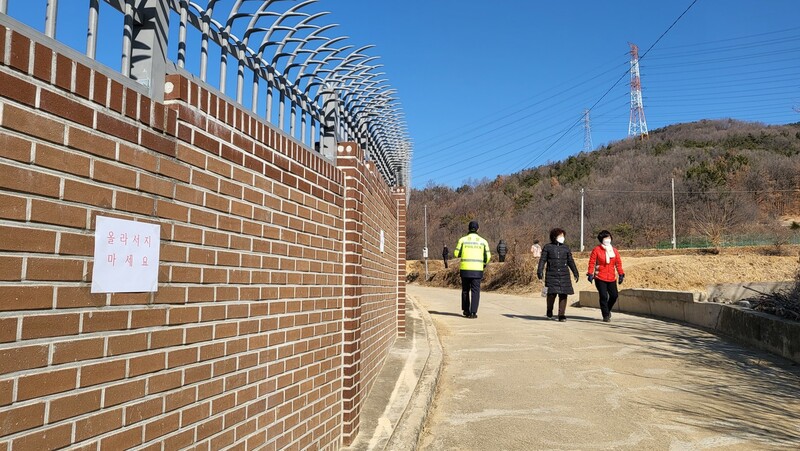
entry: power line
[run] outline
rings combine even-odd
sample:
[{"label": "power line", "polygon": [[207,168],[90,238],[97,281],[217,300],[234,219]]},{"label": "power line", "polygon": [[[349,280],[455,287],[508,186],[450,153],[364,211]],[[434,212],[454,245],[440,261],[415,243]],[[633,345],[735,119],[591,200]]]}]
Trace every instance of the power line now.
[{"label": "power line", "polygon": [[[752,120],[769,120],[774,117],[787,122],[796,121],[796,114],[779,99],[795,86],[787,86],[800,66],[787,64],[794,61],[797,37],[784,35],[800,27],[681,46],[664,47],[660,44],[676,25],[699,1],[694,0],[643,53],[641,70],[647,79],[645,96],[652,128],[662,128],[676,119],[685,121],[709,118],[703,114],[727,119],[735,116]],[[504,167],[511,172],[508,161],[523,160],[526,153],[531,156],[520,169],[526,169],[556,148],[579,150],[582,116],[560,121],[566,127],[558,127],[552,121],[568,111],[581,111],[587,107],[580,94],[593,90],[594,80],[608,80],[613,68],[569,88],[546,91],[553,94],[514,110],[502,115],[487,115],[458,142],[445,138],[430,153],[416,154],[414,166],[423,168],[422,176],[440,174],[441,178],[454,179],[478,166],[484,174],[489,167]],[[590,108],[593,132],[602,132],[604,142],[615,123],[625,116],[616,111],[620,106],[611,94],[628,74],[627,69]],[[442,166],[437,163],[454,157],[445,150],[458,149],[458,159]],[[771,47],[773,51],[742,54],[742,50]],[[713,52],[719,57],[700,60],[691,57]],[[700,51],[663,53],[663,50],[690,48]],[[531,152],[536,143],[548,143],[543,150]],[[521,128],[513,125],[536,120],[535,125]],[[680,80],[692,82],[690,87],[677,87]],[[787,114],[778,113],[768,116],[760,112],[771,112],[786,109]],[[666,109],[670,106],[680,107],[680,114]],[[512,122],[508,125],[490,126],[501,121]],[[669,95],[677,90],[686,96]],[[690,66],[692,78],[685,77]],[[703,97],[696,96],[698,90],[702,90]],[[546,114],[544,121],[537,120]],[[509,149],[498,154],[499,149]],[[624,129],[620,123],[620,135]],[[491,153],[485,150],[491,145]]]},{"label": "power line", "polygon": [[[778,107],[783,106],[790,109],[789,103],[783,100],[782,102],[771,104],[767,107],[753,107],[731,108],[712,109],[708,108],[706,104],[696,105],[690,105],[675,103],[672,105],[680,105],[682,111],[679,113],[675,113],[671,111],[667,112],[667,117],[682,117],[690,113],[699,114],[708,113],[713,114],[722,111],[727,113],[736,112],[753,112],[774,111]],[[666,108],[662,104],[661,106],[651,107],[649,111],[655,112],[657,117],[663,117],[665,114],[658,114],[658,112]]]},{"label": "power line", "polygon": [[[663,78],[671,82],[679,82],[694,81],[698,79],[696,75],[699,72],[718,71],[721,69],[717,67],[711,67],[707,70],[697,69],[692,71],[692,76],[687,78],[685,77],[676,77],[672,74],[678,74],[685,75],[687,72],[678,66],[675,71],[659,71],[648,74],[648,84],[652,84],[653,80],[657,81]],[[735,75],[745,76],[750,75],[767,73],[771,74],[788,70],[792,70],[792,71],[800,69],[800,65],[795,66],[785,66],[776,68],[764,69],[755,71],[737,72]],[[756,64],[761,68],[763,64]],[[742,65],[738,65],[735,67],[745,67]],[[725,79],[734,80],[736,79],[731,79],[726,77]],[[750,80],[750,77],[745,78]]]},{"label": "power line", "polygon": [[656,40],[645,52],[641,55],[640,60],[644,59],[647,55],[660,41],[680,20],[697,2],[699,0],[693,0],[691,4],[687,7],[681,15],[676,18],[673,22]]},{"label": "power line", "polygon": [[651,60],[671,59],[672,58],[690,55],[692,56],[723,53],[733,51],[738,51],[744,49],[749,49],[761,47],[773,47],[777,44],[795,42],[800,41],[800,36],[795,37],[789,37],[785,38],[753,42],[727,46],[716,47],[700,50],[695,49],[695,50],[684,52],[672,52],[660,53],[656,56],[652,56]]},{"label": "power line", "polygon": [[[525,120],[533,117],[537,114],[544,113],[552,114],[552,109],[542,108],[526,115],[504,123],[497,127],[472,135],[454,143],[451,140],[445,141],[451,143],[444,147],[435,149],[441,151],[451,149],[476,139],[506,128]],[[607,73],[608,71],[601,74],[597,75],[578,84],[558,92],[544,99],[538,101],[522,109],[518,110],[513,113],[488,122],[487,124],[495,123],[529,109],[542,104],[548,100],[559,98],[564,94],[594,80]],[[422,159],[436,154],[429,152],[421,156]],[[418,149],[421,147],[419,143],[415,143]]]},{"label": "power line", "polygon": [[694,42],[691,44],[686,44],[663,47],[661,47],[661,50],[668,50],[678,48],[684,48],[689,47],[694,48],[709,44],[715,44],[721,42],[726,42],[743,39],[784,33],[792,31],[800,31],[800,27],[794,27],[790,28],[762,33],[741,36],[710,41],[700,42]]},{"label": "power line", "polygon": [[[532,144],[544,141],[555,136],[560,132],[547,136],[539,140],[526,142],[522,145],[501,154],[494,154],[488,155],[488,158],[477,160],[473,159],[467,160],[459,160],[455,161],[450,164],[442,166],[437,165],[435,169],[416,175],[419,177],[437,173],[459,165],[464,165],[464,164],[472,166],[476,163],[482,163],[488,160],[496,159],[510,155],[517,151],[527,148]],[[500,147],[495,147],[496,149]]]},{"label": "power line", "polygon": [[[448,154],[436,154],[432,153],[426,154],[427,158],[421,157],[415,160],[415,165],[420,164],[424,164],[428,165],[451,158]],[[520,119],[531,119],[537,114],[546,114],[551,118],[557,111],[566,110],[574,110],[574,108],[569,106],[565,107],[562,104],[562,108],[557,109],[547,108],[543,108]],[[490,154],[486,154],[484,148],[481,143],[473,139],[458,142],[457,145],[466,144],[472,146],[476,150],[482,152],[483,159],[490,159],[494,157]],[[537,133],[531,133],[525,129],[519,129],[516,135],[504,135],[504,138],[511,140],[529,139],[531,135],[535,136]],[[545,124],[542,127],[541,133],[552,130],[552,127]],[[462,158],[471,153],[463,148],[460,154]],[[456,145],[452,145],[438,150],[441,151],[456,147]],[[487,135],[487,133],[481,133],[481,138]],[[498,148],[495,141],[492,148]],[[520,121],[518,119],[515,123]]]},{"label": "power line", "polygon": [[[721,106],[726,105],[734,105],[752,103],[760,104],[765,98],[775,99],[773,98],[778,94],[767,95],[763,95],[743,96],[739,96],[739,100],[729,101],[718,101],[713,104]],[[660,102],[661,106],[670,105],[679,105],[690,106],[694,105],[699,106],[706,106],[706,103],[692,103],[693,98],[687,98],[685,102],[676,101]],[[781,93],[780,98],[786,98]],[[744,98],[748,98],[751,100],[740,100]]]},{"label": "power line", "polygon": [[[787,193],[800,192],[800,189],[774,189],[770,190],[736,190],[714,191],[673,191],[677,194],[760,194],[783,193]],[[672,190],[612,190],[592,189],[586,188],[585,192],[589,193],[594,192],[598,193],[621,194],[671,194]]]},{"label": "power line", "polygon": [[[768,80],[771,82],[793,82],[796,84],[788,86],[781,85],[782,88],[789,88],[798,86],[797,81],[800,76],[800,72],[787,77],[776,77],[772,76],[758,77],[752,77],[753,83],[749,83],[741,81],[731,83],[710,81],[706,83],[697,83],[687,87],[679,85],[675,86],[668,83],[654,83],[649,80],[648,89],[648,98],[654,93],[658,93],[663,91],[672,93],[677,90],[683,93],[697,91],[709,92],[713,88],[739,88],[751,86],[759,87],[757,89],[768,89],[772,86],[765,86],[764,80]],[[731,92],[721,89],[716,92]]]},{"label": "power line", "polygon": [[[474,125],[480,125],[479,129],[487,125],[495,123],[531,108],[548,100],[555,98],[569,91],[611,72],[615,71],[621,64],[614,63],[612,69],[606,69],[602,72],[558,92],[544,99],[538,101],[505,115],[499,116],[488,121],[485,119],[480,119],[453,130],[444,133],[444,135],[455,133],[464,129],[475,130]],[[554,91],[560,87],[569,85],[568,81],[541,93],[536,96],[532,96],[509,107],[499,110],[498,113],[512,108],[516,105],[526,103],[550,92]],[[430,139],[440,139],[439,142],[434,143],[434,145],[439,143],[452,142],[448,138],[441,139],[442,134],[440,134],[435,138]],[[417,145],[426,143],[429,139],[424,139],[416,142]],[[603,67],[609,66],[606,63]],[[494,114],[488,116],[496,116]]]},{"label": "power line", "polygon": [[[524,164],[518,171],[528,168],[533,162],[538,160],[542,155],[548,151],[564,137],[571,130],[582,120],[582,116],[581,116],[567,128],[565,132],[557,139],[535,157]],[[629,68],[593,105],[587,109],[590,111],[604,98],[609,94],[630,71]]]},{"label": "power line", "polygon": [[[702,90],[710,95],[704,97],[696,95],[691,96],[691,100],[697,100],[708,99],[712,100],[717,98],[721,95],[723,95],[727,98],[745,98],[763,96],[757,93],[769,93],[778,90],[780,95],[785,95],[786,88],[792,88],[797,86],[797,84],[792,84],[788,85],[770,86],[756,89],[747,89],[735,91],[720,91],[708,92],[708,90]],[[686,92],[693,92],[691,91],[685,91],[684,93],[676,95],[658,95],[657,99],[665,99],[686,98]],[[731,96],[731,94],[742,94],[745,93],[750,93],[746,95],[741,95]]]},{"label": "power line", "polygon": [[[654,47],[680,20],[697,2],[699,0],[693,0],[691,4],[675,19],[672,23],[640,57],[639,60],[643,60],[646,56]],[[590,111],[617,86],[622,79],[629,74],[631,69],[629,67],[615,82],[589,109]],[[568,130],[549,146],[541,152],[532,160],[526,163],[520,170],[526,168],[548,151],[565,136],[571,128],[577,123],[573,123]],[[579,123],[580,119],[576,121]]]},{"label": "power line", "polygon": [[[796,53],[800,51],[800,48],[790,48],[792,49],[777,50],[770,52],[761,52],[742,55],[738,55],[734,57],[726,57],[714,59],[701,59],[697,61],[684,61],[680,64],[684,66],[701,65],[705,66],[713,63],[728,62],[732,62],[744,60],[752,60],[759,59],[771,56],[787,54],[788,53]],[[661,65],[658,64],[654,65],[642,66],[646,69],[669,67],[675,67],[671,65]],[[752,63],[749,65],[763,65],[765,62],[759,62],[757,63]]]}]

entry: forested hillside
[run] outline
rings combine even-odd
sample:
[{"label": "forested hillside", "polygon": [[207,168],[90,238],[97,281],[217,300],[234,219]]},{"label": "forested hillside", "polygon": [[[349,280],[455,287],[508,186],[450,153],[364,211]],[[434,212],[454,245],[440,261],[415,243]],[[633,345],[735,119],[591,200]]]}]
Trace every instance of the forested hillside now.
[{"label": "forested hillside", "polygon": [[520,252],[527,252],[534,239],[546,242],[548,230],[556,226],[567,230],[567,242],[577,249],[579,244],[581,189],[585,190],[585,244],[594,247],[596,233],[604,228],[613,232],[617,245],[628,247],[653,247],[670,245],[672,234],[672,209],[671,179],[675,182],[675,209],[678,244],[690,239],[702,239],[717,245],[732,237],[750,236],[771,237],[777,242],[797,238],[800,219],[800,123],[781,126],[769,126],[732,120],[704,121],[674,125],[652,131],[646,140],[630,138],[560,161],[517,173],[454,188],[429,183],[423,190],[412,190],[408,212],[408,259],[420,259],[424,242],[424,205],[428,211],[428,242],[431,258],[439,258],[444,244],[452,250],[459,236],[463,235],[470,220],[479,220],[481,233],[494,247],[501,238]]}]

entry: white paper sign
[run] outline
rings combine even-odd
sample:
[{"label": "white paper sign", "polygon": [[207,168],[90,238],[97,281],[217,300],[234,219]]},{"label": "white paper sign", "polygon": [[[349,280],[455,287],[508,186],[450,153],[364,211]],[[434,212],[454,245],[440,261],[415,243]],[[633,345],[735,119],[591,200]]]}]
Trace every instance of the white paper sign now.
[{"label": "white paper sign", "polygon": [[160,240],[160,226],[152,224],[98,216],[96,222],[93,271],[91,293],[157,292]]},{"label": "white paper sign", "polygon": [[385,241],[384,230],[381,230],[380,233],[380,252],[383,253],[384,253],[385,245]]}]

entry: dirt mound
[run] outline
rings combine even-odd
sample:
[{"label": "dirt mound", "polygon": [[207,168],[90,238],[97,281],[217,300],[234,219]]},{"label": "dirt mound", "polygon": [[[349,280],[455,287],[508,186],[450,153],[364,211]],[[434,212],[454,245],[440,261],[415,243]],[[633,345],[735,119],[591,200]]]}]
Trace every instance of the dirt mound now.
[{"label": "dirt mound", "polygon": [[[784,247],[781,255],[774,255],[774,249],[760,247],[724,249],[718,254],[712,254],[702,250],[669,250],[621,251],[626,275],[625,288],[643,288],[691,291],[705,291],[707,286],[720,283],[735,283],[769,281],[791,281],[798,269],[798,257],[800,246]],[[541,289],[541,282],[535,278],[535,260],[529,255],[524,255],[510,258],[504,263],[493,261],[487,267],[483,284],[484,290],[512,293],[532,293]],[[432,286],[451,287],[461,287],[458,272],[458,260],[450,260],[449,269],[445,271],[442,260],[428,260],[429,281],[424,282],[424,263],[419,261],[407,261],[407,280]],[[588,253],[576,253],[575,258],[582,279],[588,265]]]},{"label": "dirt mound", "polygon": [[631,287],[693,291],[704,291],[708,285],[722,283],[734,283],[772,281],[790,281],[797,269],[797,257],[753,255],[698,255],[632,258],[624,261],[626,268],[626,286]]}]

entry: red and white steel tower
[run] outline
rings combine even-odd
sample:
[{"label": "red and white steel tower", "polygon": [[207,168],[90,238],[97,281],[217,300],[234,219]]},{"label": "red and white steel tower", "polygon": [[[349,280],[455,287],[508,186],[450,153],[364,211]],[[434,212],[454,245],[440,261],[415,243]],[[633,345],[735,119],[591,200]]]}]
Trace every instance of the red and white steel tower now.
[{"label": "red and white steel tower", "polygon": [[648,135],[648,131],[643,107],[640,75],[639,68],[639,63],[638,46],[632,43],[629,43],[631,50],[630,70],[631,78],[630,105],[629,136],[641,136],[644,140]]}]

